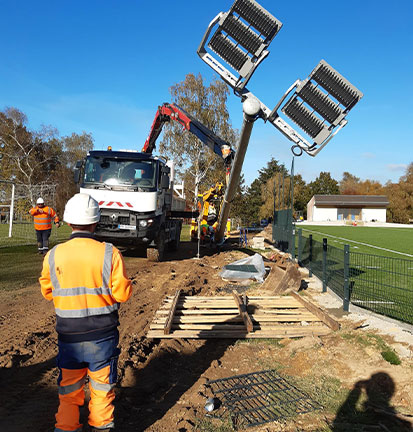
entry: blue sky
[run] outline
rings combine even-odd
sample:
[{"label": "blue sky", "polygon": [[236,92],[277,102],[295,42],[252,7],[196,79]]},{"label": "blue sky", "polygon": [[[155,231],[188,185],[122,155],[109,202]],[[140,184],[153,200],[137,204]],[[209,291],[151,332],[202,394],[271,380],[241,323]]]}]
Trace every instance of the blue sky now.
[{"label": "blue sky", "polygon": [[[208,82],[214,73],[195,53],[209,22],[220,12],[229,10],[232,1],[221,0],[197,1],[75,0],[10,1],[0,0],[0,19],[3,38],[0,68],[0,109],[13,105],[27,114],[32,129],[46,123],[55,126],[62,135],[85,131],[93,133],[96,148],[141,148],[148,134],[157,106],[170,100],[169,87],[185,79],[187,73],[201,73]],[[304,1],[282,1],[260,0],[260,4],[283,22],[283,27],[270,46],[270,54],[258,68],[247,87],[271,109],[296,78],[304,79],[320,60],[324,59],[364,93],[364,97],[348,116],[349,124],[314,158],[305,154],[295,160],[296,172],[301,173],[306,181],[311,181],[322,171],[329,171],[338,181],[345,170],[363,179],[389,180],[397,181],[413,158],[413,47],[413,1],[353,0],[334,2],[330,0]],[[291,167],[291,143],[271,125],[258,120],[254,126],[243,169],[247,185],[257,176],[257,172],[272,157]],[[242,107],[238,98],[231,93],[228,104],[233,127],[240,129],[242,122]]]}]

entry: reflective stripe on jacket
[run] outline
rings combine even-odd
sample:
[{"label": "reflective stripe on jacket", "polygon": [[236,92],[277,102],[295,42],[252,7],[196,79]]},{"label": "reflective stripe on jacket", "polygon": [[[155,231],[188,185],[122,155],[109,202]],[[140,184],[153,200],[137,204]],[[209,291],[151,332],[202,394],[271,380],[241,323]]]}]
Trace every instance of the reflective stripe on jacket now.
[{"label": "reflective stripe on jacket", "polygon": [[[52,220],[54,217],[54,222],[57,223],[59,222],[59,218],[58,218],[54,209],[50,207],[46,206],[41,209],[37,206],[29,211],[32,216],[34,216],[34,228],[37,230],[46,230],[52,228]],[[40,214],[39,210],[43,210]]]},{"label": "reflective stripe on jacket", "polygon": [[59,334],[59,339],[67,342],[87,340],[94,340],[107,335],[115,330],[118,324],[118,303],[127,301],[132,294],[131,281],[127,278],[123,258],[118,249],[108,243],[102,243],[94,239],[90,233],[75,233],[68,242],[55,246],[45,257],[40,281],[42,293],[45,298],[54,302],[56,314],[56,329]]}]

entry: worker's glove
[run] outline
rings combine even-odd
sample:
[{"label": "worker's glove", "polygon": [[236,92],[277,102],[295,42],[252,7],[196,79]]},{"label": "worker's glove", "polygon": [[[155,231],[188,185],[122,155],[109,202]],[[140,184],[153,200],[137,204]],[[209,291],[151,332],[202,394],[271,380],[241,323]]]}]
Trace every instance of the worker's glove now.
[{"label": "worker's glove", "polygon": [[58,228],[63,224],[61,222],[55,222],[56,227]]}]

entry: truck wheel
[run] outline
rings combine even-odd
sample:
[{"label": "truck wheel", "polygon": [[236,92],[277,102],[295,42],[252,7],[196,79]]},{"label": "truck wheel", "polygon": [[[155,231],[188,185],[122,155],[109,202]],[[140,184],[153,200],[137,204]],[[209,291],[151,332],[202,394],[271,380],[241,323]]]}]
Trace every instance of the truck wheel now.
[{"label": "truck wheel", "polygon": [[165,246],[165,233],[164,231],[160,231],[157,237],[156,242],[156,247],[154,248],[148,248],[147,251],[147,258],[149,261],[156,262],[161,262],[164,256]]},{"label": "truck wheel", "polygon": [[168,250],[173,251],[177,251],[179,247],[180,244],[181,228],[177,229],[176,238],[168,244]]}]

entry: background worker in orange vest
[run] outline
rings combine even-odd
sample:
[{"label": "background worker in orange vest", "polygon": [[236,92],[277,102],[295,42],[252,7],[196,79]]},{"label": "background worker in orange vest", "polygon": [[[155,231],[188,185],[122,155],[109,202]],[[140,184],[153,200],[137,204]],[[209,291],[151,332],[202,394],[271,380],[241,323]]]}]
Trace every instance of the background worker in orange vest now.
[{"label": "background worker in orange vest", "polygon": [[131,281],[127,277],[123,258],[119,250],[109,243],[103,243],[95,240],[93,233],[100,218],[99,203],[87,194],[80,193],[75,195],[67,202],[63,219],[72,227],[72,235],[68,241],[53,248],[44,259],[42,273],[39,279],[43,296],[48,300],[53,300],[55,308],[59,350],[57,362],[60,371],[58,382],[60,404],[56,416],[55,432],[70,431],[82,432],[82,425],[79,421],[79,407],[84,404],[84,385],[87,374],[89,378],[90,397],[88,422],[93,432],[112,432],[114,428],[114,388],[117,378],[117,362],[120,351],[118,347],[119,335],[117,328],[119,324],[118,315],[119,304],[128,300],[132,293]]},{"label": "background worker in orange vest", "polygon": [[54,223],[58,226],[60,226],[58,217],[54,209],[45,205],[43,198],[37,198],[36,206],[32,208],[29,212],[34,218],[34,227],[36,231],[38,250],[38,254],[47,254],[49,247],[49,238],[51,233],[52,225],[52,219],[54,219]]}]

